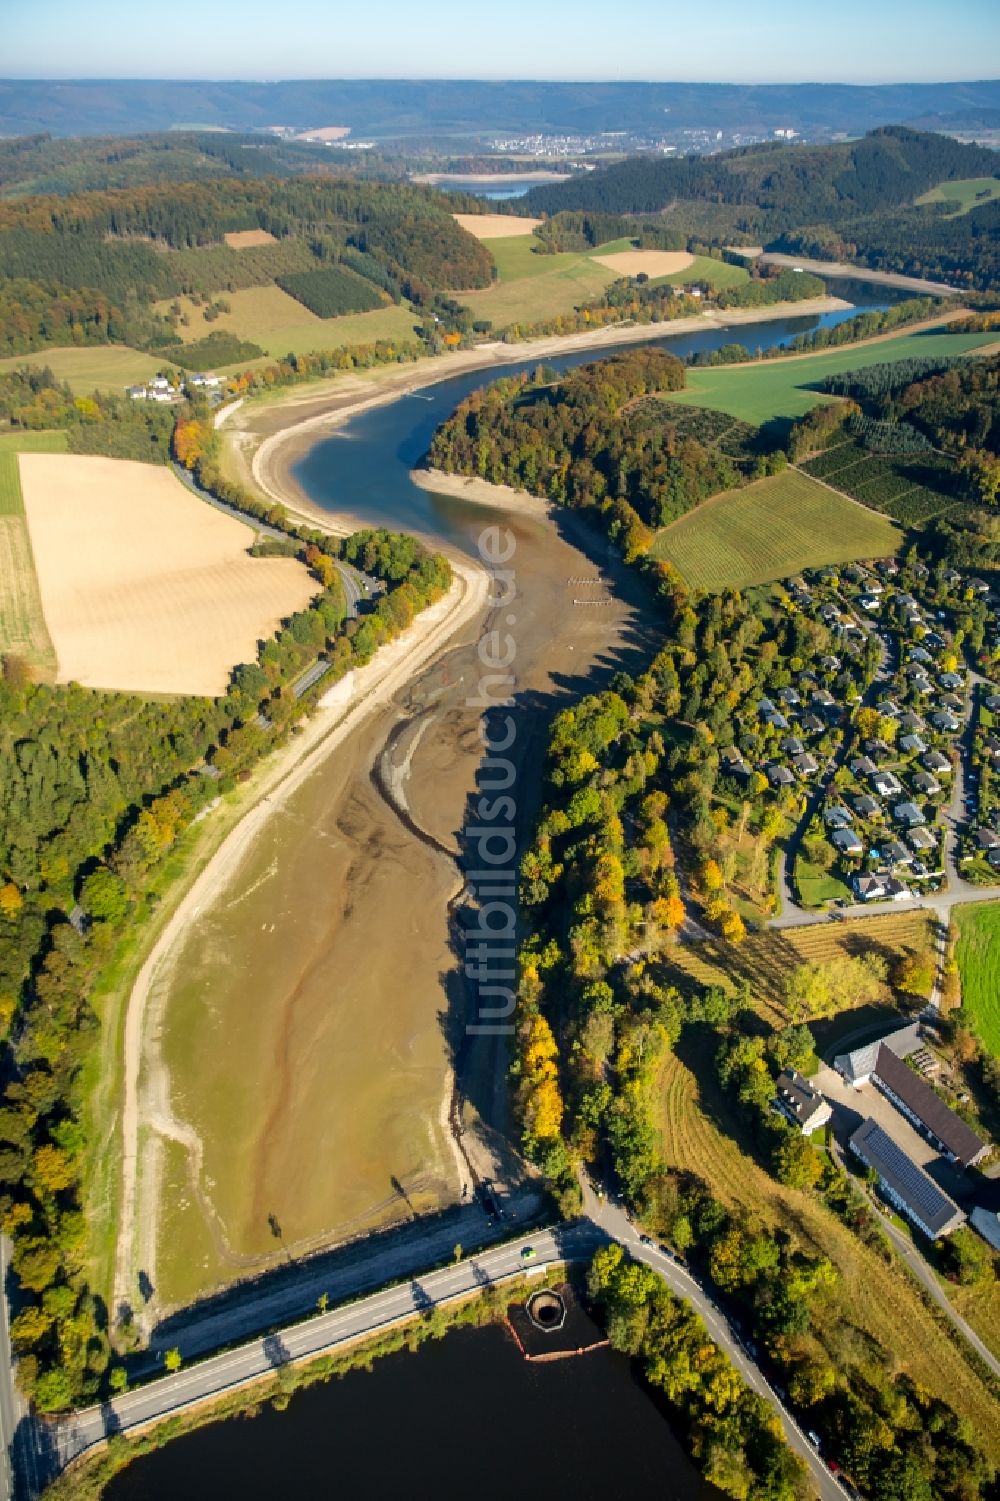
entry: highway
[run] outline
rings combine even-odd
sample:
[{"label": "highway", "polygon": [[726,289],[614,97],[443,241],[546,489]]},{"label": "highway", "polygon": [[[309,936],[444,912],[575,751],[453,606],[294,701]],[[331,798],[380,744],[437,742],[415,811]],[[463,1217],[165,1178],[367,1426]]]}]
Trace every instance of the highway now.
[{"label": "highway", "polygon": [[[54,1435],[61,1467],[113,1432],[127,1432],[243,1386],[293,1361],[329,1352],[363,1336],[370,1336],[400,1321],[526,1271],[539,1274],[554,1262],[586,1260],[599,1245],[616,1239],[636,1259],[654,1268],[674,1293],[690,1302],[702,1317],[713,1340],[724,1350],[749,1386],[771,1403],[781,1420],[789,1444],[807,1465],[820,1501],[842,1501],[847,1493],[832,1475],[729,1326],[727,1320],[691,1274],[674,1257],[640,1235],[620,1206],[599,1197],[584,1183],[586,1217],[573,1224],[530,1232],[511,1242],[289,1326],[139,1388],[108,1403],[79,1412],[59,1426]],[[527,1261],[521,1253],[530,1246],[533,1256]]]}]

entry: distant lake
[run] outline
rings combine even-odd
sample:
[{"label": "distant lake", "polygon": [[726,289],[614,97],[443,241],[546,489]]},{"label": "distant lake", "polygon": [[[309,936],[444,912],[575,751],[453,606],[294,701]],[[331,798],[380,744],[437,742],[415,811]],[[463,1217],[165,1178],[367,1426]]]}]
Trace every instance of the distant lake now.
[{"label": "distant lake", "polygon": [[104,1501],[292,1501],[344,1497],[450,1501],[541,1500],[607,1501],[635,1494],[667,1501],[721,1501],[721,1494],[701,1479],[655,1402],[634,1377],[628,1361],[604,1348],[578,1358],[539,1363],[525,1361],[504,1329],[458,1330],[411,1353],[403,1352],[377,1361],[372,1373],[358,1372],[295,1394],[284,1413],[268,1408],[252,1419],[230,1419],[177,1439],[131,1465],[106,1487]]},{"label": "distant lake", "polygon": [[481,176],[467,176],[444,174],[435,177],[432,185],[444,191],[469,193],[494,201],[518,198],[526,194],[531,188],[569,179],[557,174],[533,173],[520,175],[499,174],[492,181]]}]

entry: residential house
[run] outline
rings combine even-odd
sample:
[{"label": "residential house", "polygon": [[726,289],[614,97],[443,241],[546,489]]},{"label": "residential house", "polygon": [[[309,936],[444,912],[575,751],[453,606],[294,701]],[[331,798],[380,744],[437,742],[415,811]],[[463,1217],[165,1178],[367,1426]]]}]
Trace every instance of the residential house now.
[{"label": "residential house", "polygon": [[880,855],[883,861],[890,867],[903,866],[912,864],[913,857],[903,844],[898,839],[890,838],[880,842]]},{"label": "residential house", "polygon": [[881,813],[882,809],[880,802],[868,794],[863,794],[853,800],[854,809],[861,818],[870,819]]},{"label": "residential house", "polygon": [[819,769],[818,763],[810,753],[806,752],[792,757],[792,764],[799,777],[805,779],[815,775]]},{"label": "residential house", "polygon": [[821,1093],[794,1069],[786,1069],[778,1077],[775,1104],[791,1123],[798,1126],[806,1137],[828,1122],[832,1116],[832,1109]]},{"label": "residential house", "polygon": [[906,840],[916,853],[928,853],[937,850],[937,838],[925,827],[918,826],[909,829],[905,835]]},{"label": "residential house", "polygon": [[790,756],[796,756],[800,755],[804,752],[805,748],[803,741],[798,736],[790,735],[781,741],[781,747],[782,751]]},{"label": "residential house", "polygon": [[851,772],[857,777],[870,778],[878,774],[878,769],[874,761],[865,756],[856,756],[849,763]]},{"label": "residential house", "polygon": [[978,828],[976,832],[976,841],[979,848],[985,852],[996,850],[1000,850],[1000,835],[988,828]]},{"label": "residential house", "polygon": [[831,836],[831,841],[842,854],[851,857],[860,857],[864,851],[864,846],[861,840],[851,827],[842,826],[834,829]]},{"label": "residential house", "polygon": [[779,763],[771,763],[766,769],[766,774],[773,787],[783,787],[793,784],[795,779],[793,772],[786,766]]},{"label": "residential house", "polygon": [[903,791],[902,785],[894,772],[883,770],[878,770],[870,778],[871,783],[876,792],[883,797],[895,796]]},{"label": "residential house", "polygon": [[896,805],[893,810],[893,815],[897,821],[910,829],[916,828],[925,824],[927,820],[920,808],[913,801],[905,801]]},{"label": "residential house", "polygon": [[844,828],[850,826],[853,822],[853,816],[848,808],[842,805],[831,805],[824,810],[823,819],[829,828]]},{"label": "residential house", "polygon": [[927,750],[927,744],[918,733],[904,735],[899,742],[899,747],[904,753],[913,755],[921,754]]},{"label": "residential house", "polygon": [[913,780],[913,787],[925,797],[932,797],[941,792],[941,785],[931,773],[921,772],[914,775]]},{"label": "residential house", "polygon": [[963,679],[959,673],[952,671],[947,671],[938,675],[938,682],[941,687],[948,691],[954,691],[963,687]]},{"label": "residential house", "polygon": [[930,714],[930,723],[939,731],[945,733],[955,733],[960,727],[960,722],[951,709],[944,708]]},{"label": "residential house", "polygon": [[921,757],[922,764],[926,770],[939,775],[951,775],[952,768],[950,760],[940,752],[932,749],[924,753]]}]

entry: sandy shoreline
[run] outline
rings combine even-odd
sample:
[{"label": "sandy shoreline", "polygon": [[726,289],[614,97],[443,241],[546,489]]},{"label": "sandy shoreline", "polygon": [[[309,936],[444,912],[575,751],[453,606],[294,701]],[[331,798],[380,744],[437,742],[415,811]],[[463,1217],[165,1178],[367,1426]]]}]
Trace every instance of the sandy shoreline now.
[{"label": "sandy shoreline", "polygon": [[[468,371],[484,370],[502,374],[505,366],[536,358],[540,360],[580,350],[596,351],[680,334],[799,316],[810,316],[851,307],[844,299],[826,296],[759,309],[742,309],[707,312],[657,324],[612,325],[601,329],[510,344],[495,342],[439,356],[427,356],[399,369],[383,367],[364,380],[353,374],[323,383],[277,402],[247,404],[241,409],[239,429],[227,424],[222,432],[252,437],[254,420],[264,412],[279,425],[260,442],[250,459],[233,445],[248,476],[261,493],[331,534],[344,535],[353,529],[341,518],[312,504],[295,480],[291,469],[319,438],[364,411]],[[297,416],[296,408],[322,404],[322,409],[306,417]]]},{"label": "sandy shoreline", "polygon": [[498,485],[482,479],[458,474],[449,474],[433,468],[411,470],[410,475],[412,482],[420,488],[433,493],[502,509],[511,513],[543,517],[548,516],[554,507],[554,502],[526,491],[505,485]]}]

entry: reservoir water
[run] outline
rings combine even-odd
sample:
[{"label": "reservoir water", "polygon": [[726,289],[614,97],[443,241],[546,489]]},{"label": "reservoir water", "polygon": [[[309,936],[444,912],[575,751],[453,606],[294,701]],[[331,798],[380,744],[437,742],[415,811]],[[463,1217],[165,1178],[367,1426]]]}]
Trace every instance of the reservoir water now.
[{"label": "reservoir water", "polygon": [[[435,430],[466,395],[496,379],[537,368],[537,356],[494,369],[474,371],[430,385],[419,392],[357,415],[314,446],[295,467],[293,476],[316,505],[354,517],[362,524],[387,526],[412,531],[470,550],[483,509],[431,494],[413,485],[408,472],[423,459]],[[785,345],[795,336],[839,324],[859,310],[883,309],[904,295],[864,282],[830,281],[829,292],[855,305],[819,315],[784,318],[722,329],[666,334],[652,330],[647,342],[684,358],[739,341],[754,353]],[[577,352],[547,359],[545,365],[560,371],[620,352],[621,347]]]},{"label": "reservoir water", "polygon": [[404,1352],[378,1361],[372,1369],[295,1394],[284,1413],[266,1409],[251,1420],[233,1419],[174,1440],[162,1450],[138,1460],[108,1485],[105,1501],[267,1501],[323,1501],[327,1498],[434,1498],[438,1501],[562,1500],[607,1501],[632,1495],[656,1496],[657,1501],[711,1501],[722,1494],[701,1479],[653,1400],[633,1377],[627,1360],[606,1350],[555,1362],[525,1362],[505,1330],[456,1331],[412,1354]]}]

